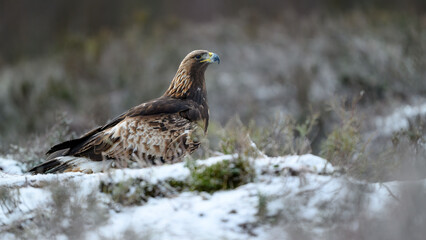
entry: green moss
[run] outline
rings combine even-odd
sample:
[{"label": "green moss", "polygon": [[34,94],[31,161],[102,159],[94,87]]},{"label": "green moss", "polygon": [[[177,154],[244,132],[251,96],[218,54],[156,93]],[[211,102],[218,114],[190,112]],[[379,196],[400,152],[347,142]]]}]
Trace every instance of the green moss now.
[{"label": "green moss", "polygon": [[239,157],[232,160],[225,160],[221,162],[216,163],[210,166],[200,165],[195,165],[189,166],[191,173],[191,178],[189,182],[189,186],[190,190],[195,191],[203,191],[211,193],[216,191],[221,190],[233,189],[237,187],[253,181],[255,176],[255,172],[253,166],[249,160]]},{"label": "green moss", "polygon": [[173,179],[174,178],[170,178],[165,180],[165,183],[169,188],[174,190],[178,192],[181,192],[189,188],[188,183],[187,181],[184,181]]},{"label": "green moss", "polygon": [[188,163],[186,167],[190,168],[190,176],[184,180],[179,180],[170,178],[153,183],[141,178],[129,179],[125,181],[117,182],[110,182],[102,181],[99,186],[100,192],[110,195],[113,201],[124,206],[141,205],[147,202],[150,198],[165,197],[171,197],[183,191],[202,191],[212,193],[216,191],[232,189],[253,181],[255,176],[255,172],[251,162],[240,157],[230,160],[225,160],[214,164],[210,166],[202,165],[198,165],[193,162]]}]

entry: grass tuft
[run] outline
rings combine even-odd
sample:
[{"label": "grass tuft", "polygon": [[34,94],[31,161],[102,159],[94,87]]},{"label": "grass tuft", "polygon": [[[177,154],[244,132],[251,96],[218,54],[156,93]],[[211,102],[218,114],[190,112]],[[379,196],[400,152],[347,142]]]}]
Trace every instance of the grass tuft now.
[{"label": "grass tuft", "polygon": [[174,195],[174,194],[183,190],[185,186],[185,182],[172,179],[169,179],[155,183],[150,183],[144,179],[138,178],[123,181],[114,183],[102,181],[99,186],[101,192],[110,195],[113,201],[120,204],[124,206],[141,205],[145,203],[151,198],[164,197],[168,197]]},{"label": "grass tuft", "polygon": [[52,182],[46,189],[47,205],[43,204],[31,211],[30,217],[16,220],[7,226],[6,232],[11,234],[18,239],[57,239],[61,238],[72,239],[84,239],[86,233],[98,228],[105,223],[108,218],[108,210],[103,206],[99,202],[96,194],[80,195],[80,188],[76,183],[70,182],[60,183],[62,182]]},{"label": "grass tuft", "polygon": [[247,159],[240,157],[230,160],[225,160],[214,164],[210,166],[193,164],[188,166],[191,172],[190,176],[189,185],[190,190],[195,191],[202,191],[211,193],[216,191],[233,189],[253,181],[255,177],[255,173],[254,168],[251,161]]},{"label": "grass tuft", "polygon": [[20,193],[19,189],[13,189],[6,187],[1,186],[3,187],[0,187],[0,209],[6,214],[11,214],[16,211],[20,202]]}]

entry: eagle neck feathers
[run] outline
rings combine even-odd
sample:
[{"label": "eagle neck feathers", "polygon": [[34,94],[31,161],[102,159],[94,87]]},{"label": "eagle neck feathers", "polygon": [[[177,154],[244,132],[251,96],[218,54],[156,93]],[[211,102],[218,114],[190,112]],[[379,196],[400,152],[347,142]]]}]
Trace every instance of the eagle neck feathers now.
[{"label": "eagle neck feathers", "polygon": [[207,93],[205,83],[204,73],[206,69],[207,65],[196,68],[183,64],[182,63],[178,70],[169,87],[163,96],[165,96],[180,99],[187,99],[192,100],[197,103],[203,105],[207,105]]}]

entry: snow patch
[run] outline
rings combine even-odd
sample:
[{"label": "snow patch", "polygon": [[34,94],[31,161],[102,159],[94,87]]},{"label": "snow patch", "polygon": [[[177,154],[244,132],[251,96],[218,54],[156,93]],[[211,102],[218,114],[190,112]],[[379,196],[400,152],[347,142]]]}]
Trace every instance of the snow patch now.
[{"label": "snow patch", "polygon": [[3,172],[3,173],[12,174],[22,174],[22,164],[17,161],[10,159],[0,158],[0,173]]},{"label": "snow patch", "polygon": [[[53,174],[44,175],[12,174],[13,171],[0,173],[0,188],[19,191],[16,210],[8,211],[4,208],[0,208],[0,233],[16,222],[29,221],[35,209],[43,208],[49,212],[50,191],[47,186],[64,182],[72,182],[79,185],[77,196],[96,196],[98,204],[108,208],[109,212],[108,220],[94,230],[90,230],[84,234],[85,239],[122,238],[129,229],[139,236],[156,239],[271,239],[271,233],[274,226],[260,218],[272,218],[282,215],[294,222],[298,222],[311,227],[311,231],[320,234],[327,234],[323,223],[325,217],[340,209],[338,204],[346,204],[344,208],[348,210],[342,215],[350,217],[353,204],[346,199],[355,199],[357,189],[368,188],[365,193],[369,203],[364,211],[372,215],[380,213],[386,204],[395,200],[389,191],[396,192],[399,182],[389,183],[385,186],[381,184],[360,182],[341,176],[333,176],[334,168],[325,159],[309,154],[301,156],[263,157],[251,160],[256,170],[257,176],[255,181],[232,190],[220,191],[211,194],[185,191],[168,197],[151,198],[141,206],[111,207],[116,205],[108,195],[99,192],[100,181],[117,182],[140,177],[153,185],[167,179],[184,180],[191,174],[183,163],[140,169],[119,169],[104,173],[87,174],[75,173]],[[203,160],[197,160],[197,164],[209,165],[236,157],[236,155],[224,155]],[[3,162],[5,166],[15,166],[12,160]],[[5,239],[15,239],[9,233]]]},{"label": "snow patch", "polygon": [[407,129],[409,126],[409,119],[412,119],[417,116],[422,116],[426,115],[426,103],[425,103],[415,106],[406,105],[395,110],[391,115],[384,117],[380,117],[376,118],[375,123],[378,129],[385,134],[392,134],[392,133],[403,129]]}]

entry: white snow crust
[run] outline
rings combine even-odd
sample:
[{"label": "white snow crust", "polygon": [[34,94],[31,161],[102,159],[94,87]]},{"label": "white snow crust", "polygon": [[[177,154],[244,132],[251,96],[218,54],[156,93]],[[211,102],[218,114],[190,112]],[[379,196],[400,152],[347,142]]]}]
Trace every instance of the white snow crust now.
[{"label": "white snow crust", "polygon": [[[267,199],[263,219],[290,212],[294,222],[304,222],[314,232],[322,233],[326,230],[322,226],[323,216],[329,214],[336,202],[343,202],[353,194],[355,186],[365,186],[369,187],[366,214],[377,214],[390,202],[395,201],[390,191],[397,192],[398,181],[385,184],[360,182],[336,173],[335,169],[325,159],[309,154],[300,156],[264,157],[253,160],[257,176],[255,181],[232,190],[219,191],[212,194],[186,191],[171,197],[153,198],[141,206],[123,206],[118,209],[110,209],[106,223],[84,234],[85,239],[102,239],[107,236],[113,239],[119,239],[125,231],[131,230],[141,236],[150,236],[146,239],[274,239],[272,235],[276,227],[267,221],[260,221],[260,195]],[[0,207],[0,231],[17,221],[30,220],[35,209],[40,207],[49,208],[52,200],[47,186],[61,182],[76,182],[79,187],[78,196],[86,196],[96,193],[99,203],[108,206],[113,203],[109,196],[99,192],[99,181],[111,181],[116,182],[138,177],[145,179],[154,184],[159,181],[171,178],[178,180],[182,180],[188,177],[190,172],[183,163],[140,169],[120,169],[105,173],[86,174],[74,173],[39,175],[23,174],[19,163],[13,160],[0,158],[0,189],[19,189],[19,204],[13,212]],[[235,157],[231,155],[225,155],[202,160],[197,160],[198,164],[211,164]],[[15,239],[14,234],[3,234],[0,239]],[[68,239],[64,234],[61,238]],[[282,234],[281,239],[287,239]]]}]

